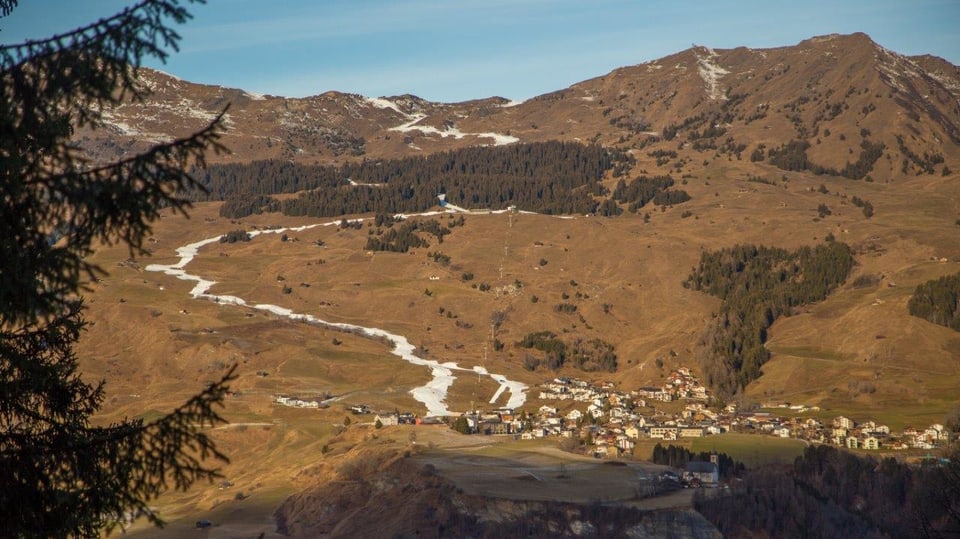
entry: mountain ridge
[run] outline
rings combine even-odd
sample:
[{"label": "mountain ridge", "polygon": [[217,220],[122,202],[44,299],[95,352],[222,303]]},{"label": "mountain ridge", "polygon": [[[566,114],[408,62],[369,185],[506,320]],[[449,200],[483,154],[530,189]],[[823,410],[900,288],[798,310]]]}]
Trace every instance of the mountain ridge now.
[{"label": "mountain ridge", "polygon": [[[795,45],[765,49],[715,49],[698,45],[659,59],[622,68],[518,103],[496,96],[455,103],[436,103],[408,94],[374,98],[332,90],[304,98],[285,98],[208,85],[198,85],[143,67],[140,78],[151,93],[143,103],[126,103],[105,113],[105,129],[79,131],[78,139],[96,161],[116,159],[158,141],[181,136],[202,126],[231,102],[224,141],[232,154],[211,158],[211,162],[246,162],[263,159],[285,159],[303,163],[333,164],[350,160],[403,157],[470,146],[559,139],[592,142],[637,151],[652,147],[688,149],[678,142],[703,139],[688,159],[708,152],[728,139],[745,150],[777,147],[795,139],[810,141],[810,161],[829,169],[841,169],[859,153],[862,140],[869,138],[885,146],[889,163],[873,176],[879,180],[890,180],[905,169],[930,170],[922,156],[957,152],[960,144],[960,68],[932,55],[908,57],[879,46],[864,34],[814,36]],[[902,143],[894,138],[893,131],[908,134]],[[838,137],[821,144],[835,132]]]}]

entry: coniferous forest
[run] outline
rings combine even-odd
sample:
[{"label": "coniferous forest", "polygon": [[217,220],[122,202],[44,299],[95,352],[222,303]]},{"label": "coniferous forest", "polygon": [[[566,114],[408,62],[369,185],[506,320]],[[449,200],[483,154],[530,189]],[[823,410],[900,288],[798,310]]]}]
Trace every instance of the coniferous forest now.
[{"label": "coniferous forest", "polygon": [[960,273],[943,277],[920,284],[916,289],[908,304],[909,314],[955,330],[960,332]]},{"label": "coniferous forest", "polygon": [[850,537],[873,538],[926,537],[957,537],[960,533],[960,457],[955,449],[947,460],[932,459],[917,468],[888,457],[878,461],[870,457],[864,458],[827,445],[812,445],[790,466],[772,465],[749,471],[745,478],[728,492],[712,496],[699,492],[694,498],[694,507],[717,527],[725,538],[753,537],[798,537],[821,538]]},{"label": "coniferous forest", "polygon": [[699,263],[683,285],[720,298],[723,302],[719,312],[703,337],[705,349],[701,362],[706,381],[719,395],[732,396],[760,375],[762,366],[771,356],[765,345],[769,328],[778,317],[791,314],[791,309],[823,300],[833,290],[845,281],[854,264],[852,253],[846,243],[828,242],[814,247],[803,247],[795,251],[761,246],[742,245],[703,254]]},{"label": "coniferous forest", "polygon": [[[502,209],[512,205],[547,214],[572,213],[595,213],[601,205],[595,197],[606,194],[599,181],[609,172],[618,175],[628,168],[631,158],[624,152],[595,145],[553,141],[497,147],[472,147],[420,157],[391,160],[369,160],[337,166],[306,165],[277,161],[261,161],[248,164],[212,165],[198,174],[209,193],[195,192],[196,199],[224,200],[221,216],[236,218],[256,213],[280,211],[287,215],[324,217],[377,212],[395,213],[424,211],[438,204],[437,195],[443,192],[450,203],[473,209]],[[299,196],[281,201],[271,199],[268,195],[300,192]]]}]

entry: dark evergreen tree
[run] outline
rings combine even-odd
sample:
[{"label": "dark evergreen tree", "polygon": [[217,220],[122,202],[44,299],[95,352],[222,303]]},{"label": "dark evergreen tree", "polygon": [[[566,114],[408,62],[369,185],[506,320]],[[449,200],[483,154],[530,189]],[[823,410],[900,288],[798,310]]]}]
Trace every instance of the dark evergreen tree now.
[{"label": "dark evergreen tree", "polygon": [[[230,372],[174,412],[148,424],[132,419],[106,426],[91,426],[91,418],[104,401],[103,383],[92,384],[80,379],[73,347],[85,325],[79,296],[83,280],[104,273],[87,259],[93,242],[126,243],[134,254],[144,254],[142,243],[163,206],[184,212],[189,203],[175,194],[198,186],[184,168],[191,164],[203,164],[203,151],[220,148],[216,140],[221,118],[193,136],[154,147],[145,153],[104,165],[89,163],[69,140],[75,127],[101,127],[101,111],[126,99],[140,100],[147,90],[138,82],[137,69],[143,57],[166,58],[165,48],[177,48],[178,35],[167,24],[183,22],[190,16],[177,0],[144,0],[114,16],[48,39],[0,47],[0,452],[0,534],[11,537],[98,537],[132,515],[144,515],[155,524],[161,522],[148,502],[170,487],[185,489],[197,480],[214,478],[217,472],[203,463],[207,458],[226,460],[202,429],[221,420],[214,408],[222,402]],[[17,0],[0,0],[3,17],[16,8]]]}]

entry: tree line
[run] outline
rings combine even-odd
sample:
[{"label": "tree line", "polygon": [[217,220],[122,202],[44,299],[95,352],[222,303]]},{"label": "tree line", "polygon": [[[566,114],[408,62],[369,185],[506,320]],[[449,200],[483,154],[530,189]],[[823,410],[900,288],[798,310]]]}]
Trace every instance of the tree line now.
[{"label": "tree line", "polygon": [[770,465],[751,471],[727,494],[714,496],[694,495],[694,508],[714,524],[725,537],[856,537],[875,538],[898,537],[956,537],[960,530],[960,453],[956,448],[949,452],[949,459],[930,459],[920,466],[912,466],[888,457],[878,461],[870,457],[863,458],[827,445],[808,446],[792,466]]},{"label": "tree line", "polygon": [[955,274],[928,281],[918,285],[908,304],[909,314],[960,332],[960,273]]},{"label": "tree line", "polygon": [[[212,165],[200,172],[199,177],[207,193],[195,189],[193,195],[196,200],[223,200],[222,217],[238,218],[255,213],[280,211],[285,214],[318,217],[380,212],[395,213],[424,211],[436,205],[438,194],[445,193],[449,202],[466,207],[500,209],[513,205],[548,214],[567,213],[595,213],[600,205],[595,197],[605,193],[600,181],[608,172],[621,173],[633,160],[621,150],[569,142],[550,141],[495,147],[471,147],[424,156],[390,160],[370,160],[338,166],[308,165],[272,160],[241,164]],[[279,201],[271,199],[269,195],[300,192],[300,196]]]},{"label": "tree line", "polygon": [[764,345],[770,327],[778,317],[791,314],[793,308],[821,301],[847,278],[854,264],[852,252],[846,244],[839,242],[829,242],[813,247],[806,246],[794,251],[762,246],[742,245],[702,254],[700,262],[684,282],[683,286],[710,294],[724,301],[703,338],[704,351],[700,360],[707,383],[721,396],[732,396],[761,375],[761,366],[771,357]]}]

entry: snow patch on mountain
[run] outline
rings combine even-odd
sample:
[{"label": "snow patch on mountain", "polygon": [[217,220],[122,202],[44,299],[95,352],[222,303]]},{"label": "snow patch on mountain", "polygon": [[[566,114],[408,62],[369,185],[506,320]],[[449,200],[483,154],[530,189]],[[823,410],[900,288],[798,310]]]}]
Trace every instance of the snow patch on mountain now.
[{"label": "snow patch on mountain", "polygon": [[876,49],[874,55],[877,60],[876,66],[881,78],[886,84],[899,92],[907,94],[911,93],[905,78],[922,79],[926,71],[910,58],[875,44]]},{"label": "snow patch on mountain", "polygon": [[402,115],[407,116],[399,107],[396,103],[387,99],[383,98],[375,98],[365,97],[366,102],[373,106],[377,108],[384,109],[388,109],[393,110]]},{"label": "snow patch on mountain", "polygon": [[427,125],[416,125],[421,121],[426,118],[426,114],[419,113],[407,116],[410,120],[398,126],[390,128],[389,131],[406,132],[418,131],[424,134],[430,134],[437,135],[441,137],[452,137],[458,140],[468,136],[493,139],[495,146],[505,145],[519,142],[519,138],[513,136],[490,132],[472,133],[466,133],[454,126],[446,126],[442,129]]},{"label": "snow patch on mountain", "polygon": [[699,47],[706,51],[706,54],[702,54],[695,48],[694,53],[697,59],[698,71],[705,84],[708,96],[713,100],[726,100],[725,92],[719,87],[720,78],[729,73],[729,72],[714,61],[719,56],[712,48],[706,47]]},{"label": "snow patch on mountain", "polygon": [[[101,118],[104,128],[114,133],[122,136],[135,137],[139,140],[152,143],[166,143],[172,141],[173,137],[167,134],[161,133],[150,132],[129,123],[119,118],[113,110],[103,110],[101,113]],[[144,119],[140,116],[133,118],[141,121]]]}]

